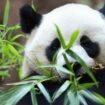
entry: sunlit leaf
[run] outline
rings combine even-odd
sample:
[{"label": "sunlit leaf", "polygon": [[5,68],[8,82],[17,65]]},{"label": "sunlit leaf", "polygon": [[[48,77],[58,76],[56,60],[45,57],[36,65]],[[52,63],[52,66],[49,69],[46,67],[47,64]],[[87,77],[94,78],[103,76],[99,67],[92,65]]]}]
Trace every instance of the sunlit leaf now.
[{"label": "sunlit leaf", "polygon": [[12,45],[8,44],[9,49],[14,55],[19,56],[19,53],[18,52]]},{"label": "sunlit leaf", "polygon": [[81,95],[79,93],[78,98],[83,105],[88,105],[85,98]]},{"label": "sunlit leaf", "polygon": [[31,83],[32,84],[37,84],[38,82],[34,80],[29,80],[31,81],[23,81],[12,83],[5,84],[7,85],[16,86],[23,85]]},{"label": "sunlit leaf", "polygon": [[81,93],[79,94],[81,94],[87,98],[97,103],[100,103],[99,98],[96,96],[91,92],[87,90],[88,91],[83,90],[79,92]]},{"label": "sunlit leaf", "polygon": [[57,65],[44,65],[46,66],[41,65],[36,68],[54,68],[58,71],[60,71],[67,74],[74,75],[74,74],[65,68],[61,66]]},{"label": "sunlit leaf", "polygon": [[0,94],[0,104],[3,105],[15,105],[19,102],[22,97],[23,97],[32,89],[33,85],[34,84],[26,84],[24,85],[16,86],[8,90],[1,93]]},{"label": "sunlit leaf", "polygon": [[55,24],[56,30],[58,34],[59,39],[63,48],[66,48],[66,45],[62,34],[58,26],[56,25]]},{"label": "sunlit leaf", "polygon": [[69,81],[65,81],[63,85],[54,93],[53,97],[53,101],[54,101],[64,93],[70,85],[72,83]]},{"label": "sunlit leaf", "polygon": [[7,28],[7,31],[15,31],[21,28],[19,24],[18,24],[14,26],[12,26]]},{"label": "sunlit leaf", "polygon": [[52,103],[52,101],[51,97],[48,92],[45,88],[42,83],[38,83],[37,85],[44,96],[49,103]]},{"label": "sunlit leaf", "polygon": [[36,96],[35,89],[33,87],[31,90],[31,95],[32,105],[38,105]]},{"label": "sunlit leaf", "polygon": [[105,103],[105,97],[104,97],[99,94],[95,92],[94,93],[94,94],[97,98],[98,96],[98,98],[100,102],[100,103],[104,105]]},{"label": "sunlit leaf", "polygon": [[80,102],[77,96],[77,93],[75,92],[70,91],[67,93],[70,104],[71,105],[80,105]]},{"label": "sunlit leaf", "polygon": [[66,46],[66,50],[67,49],[71,48],[73,44],[76,40],[78,36],[80,31],[78,30],[76,30],[76,32],[75,30],[71,36],[71,38],[69,42]]},{"label": "sunlit leaf", "polygon": [[34,76],[32,76],[25,79],[23,80],[42,80],[48,78],[46,76],[38,75]]}]

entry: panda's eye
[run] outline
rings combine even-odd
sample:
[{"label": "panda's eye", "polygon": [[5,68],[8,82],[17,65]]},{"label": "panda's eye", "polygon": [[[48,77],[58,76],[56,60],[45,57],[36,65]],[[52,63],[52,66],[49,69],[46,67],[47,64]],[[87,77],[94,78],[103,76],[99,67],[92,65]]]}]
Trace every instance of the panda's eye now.
[{"label": "panda's eye", "polygon": [[60,42],[58,38],[57,38],[55,39],[54,39],[50,45],[46,48],[46,55],[49,61],[52,61],[54,55],[61,46]]},{"label": "panda's eye", "polygon": [[84,46],[89,46],[91,44],[91,40],[86,36],[82,36],[80,40],[80,44]]},{"label": "panda's eye", "polygon": [[94,42],[93,42],[86,36],[82,36],[80,40],[80,43],[81,45],[85,50],[89,56],[93,58],[97,57],[100,51],[100,49],[98,43]]},{"label": "panda's eye", "polygon": [[50,46],[51,49],[54,50],[58,49],[60,46],[60,42],[58,38],[57,38],[53,40]]}]

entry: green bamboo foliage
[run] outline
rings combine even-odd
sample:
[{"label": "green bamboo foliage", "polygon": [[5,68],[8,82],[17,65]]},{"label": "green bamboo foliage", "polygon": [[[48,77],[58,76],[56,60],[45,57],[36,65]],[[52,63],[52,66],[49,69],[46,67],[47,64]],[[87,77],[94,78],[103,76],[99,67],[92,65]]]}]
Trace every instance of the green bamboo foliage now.
[{"label": "green bamboo foliage", "polygon": [[[52,105],[54,101],[56,101],[61,95],[65,93],[64,104],[65,105],[80,105],[81,102],[84,105],[88,105],[85,99],[86,98],[87,98],[97,103],[104,105],[105,101],[105,98],[100,95],[99,94],[90,92],[88,89],[94,86],[97,86],[98,88],[98,84],[93,74],[82,59],[76,53],[71,50],[71,48],[75,42],[80,32],[80,30],[78,29],[72,33],[71,32],[71,37],[67,44],[66,44],[62,33],[60,29],[57,25],[55,25],[56,31],[61,44],[64,51],[62,54],[66,63],[68,67],[68,69],[55,64],[56,58],[60,50],[58,50],[56,54],[52,63],[48,65],[44,65],[40,63],[40,60],[36,60],[37,64],[36,68],[38,68],[42,69],[42,70],[46,76],[36,75],[38,76],[32,76],[20,81],[20,82],[9,84],[6,85],[12,85],[13,87],[5,91],[0,91],[0,104],[3,105],[15,105],[29,92],[30,92],[33,105],[38,105],[37,98],[37,91],[40,91],[44,96],[50,105]],[[9,75],[9,70],[12,66],[19,69],[19,75],[22,79],[22,70],[20,65],[22,65],[22,63],[23,57],[21,56],[21,52],[22,54],[24,48],[23,45],[22,45],[16,41],[19,37],[20,38],[24,36],[22,34],[14,35],[13,36],[13,32],[19,29],[20,27],[19,25],[8,27],[8,21],[10,5],[9,0],[7,0],[6,6],[5,9],[3,25],[1,23],[0,28],[0,53],[1,57],[0,58],[0,77],[5,77]],[[58,76],[57,76],[53,73],[49,71],[49,67],[51,69],[55,69],[58,71],[56,72],[61,72],[65,74],[69,75],[69,79],[64,82],[54,93],[51,97],[50,95],[46,88],[44,87],[43,82],[53,80],[59,78]],[[81,78],[81,76],[77,77],[73,69],[73,64],[70,64],[70,63],[66,55],[66,54],[70,55],[72,57],[79,63],[80,63],[84,70],[90,77],[93,81],[92,83],[86,83],[80,84],[79,81]],[[32,1],[32,6],[35,11],[35,8]],[[18,47],[18,51],[17,49]]]},{"label": "green bamboo foliage", "polygon": [[19,29],[20,29],[20,28],[19,24],[18,24],[14,26],[9,27],[8,24],[9,15],[10,9],[10,2],[11,1],[7,0],[5,7],[3,22],[3,26],[1,23],[0,26],[0,77],[3,78],[4,78],[10,75],[9,73],[9,69],[10,70],[14,68],[18,70],[19,72],[19,74],[20,78],[22,74],[20,65],[21,65],[23,58],[21,54],[22,54],[24,49],[23,45],[16,41],[20,38],[25,37],[21,34],[14,35],[14,32]]}]

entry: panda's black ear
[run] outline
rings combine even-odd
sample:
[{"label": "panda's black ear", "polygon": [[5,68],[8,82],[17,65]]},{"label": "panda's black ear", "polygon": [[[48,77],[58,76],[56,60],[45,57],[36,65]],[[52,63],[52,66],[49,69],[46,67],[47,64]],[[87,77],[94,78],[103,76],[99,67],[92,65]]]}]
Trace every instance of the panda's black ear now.
[{"label": "panda's black ear", "polygon": [[102,7],[99,11],[105,16],[105,6],[104,4],[103,9]]},{"label": "panda's black ear", "polygon": [[41,16],[40,14],[35,12],[30,5],[27,5],[23,6],[20,10],[20,21],[21,27],[23,32],[28,33],[30,33],[34,27],[38,26],[40,23],[42,18],[42,14]]}]

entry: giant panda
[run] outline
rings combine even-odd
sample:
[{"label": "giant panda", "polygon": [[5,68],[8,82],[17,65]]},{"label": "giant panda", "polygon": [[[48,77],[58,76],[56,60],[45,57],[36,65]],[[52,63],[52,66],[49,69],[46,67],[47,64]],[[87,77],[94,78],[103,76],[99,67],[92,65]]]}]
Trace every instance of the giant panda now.
[{"label": "giant panda", "polygon": [[[71,48],[72,52],[73,51],[82,58],[89,68],[93,67],[95,64],[95,62],[101,63],[101,64],[105,65],[105,13],[105,6],[100,10],[95,10],[85,5],[79,4],[67,4],[65,5],[57,8],[46,14],[42,15],[34,11],[31,6],[27,5],[23,6],[20,10],[20,21],[21,27],[23,32],[30,35],[30,37],[25,46],[24,58],[23,65],[23,76],[24,78],[34,73],[36,75],[45,75],[41,69],[36,69],[35,66],[35,62],[36,58],[40,60],[40,61],[43,65],[50,64],[52,61],[54,55],[60,48],[62,51],[62,47],[58,38],[55,26],[55,24],[59,27],[63,34],[66,43],[68,42],[71,37],[72,33],[77,29],[81,30],[75,42]],[[89,90],[97,92],[104,96],[105,96],[105,80],[104,75],[105,77],[105,72],[103,68],[102,70],[94,72],[96,79],[100,82],[100,86],[98,87],[93,87]],[[44,84],[45,86],[48,90],[50,94],[51,94],[62,84],[57,81],[51,81]],[[29,95],[27,95],[17,104],[20,105],[27,105],[32,105],[31,102]],[[77,71],[82,72],[81,65],[75,61],[72,57],[68,56],[67,56],[69,60],[70,63],[74,63],[75,69]],[[58,55],[55,63],[61,66],[65,67],[65,62],[61,53],[58,53],[59,57]],[[38,99],[39,105],[49,105],[42,95],[38,95]],[[80,82],[90,82],[91,80],[86,73],[83,73],[83,77]],[[64,95],[63,95],[52,105],[63,105],[63,103]],[[61,72],[56,72],[56,70],[53,72],[57,74],[55,75],[60,75],[60,77],[64,80],[65,80],[67,75]],[[91,105],[100,105],[88,100],[87,99],[88,104]]]}]

